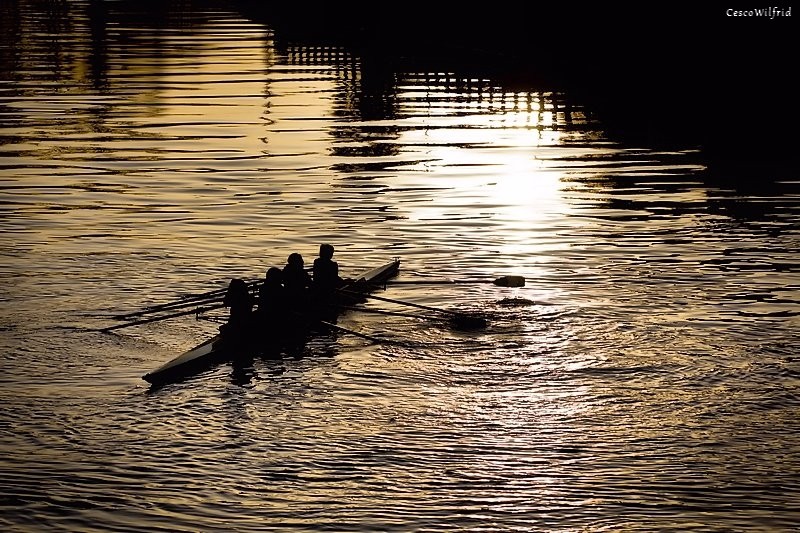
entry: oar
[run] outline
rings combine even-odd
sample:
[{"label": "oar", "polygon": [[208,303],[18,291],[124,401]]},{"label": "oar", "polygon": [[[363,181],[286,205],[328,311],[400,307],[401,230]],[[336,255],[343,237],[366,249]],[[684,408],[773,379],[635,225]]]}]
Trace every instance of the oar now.
[{"label": "oar", "polygon": [[338,331],[356,336],[378,344],[383,343],[392,343],[392,341],[376,337],[347,328],[331,322],[320,319],[308,317],[297,311],[293,311],[290,315],[305,320],[309,319],[312,321]]},{"label": "oar", "polygon": [[[137,311],[125,314],[116,315],[112,318],[123,320],[157,312],[185,308],[193,306],[218,302],[224,297],[228,289],[226,288],[205,293],[181,297],[180,299],[175,301],[149,306]],[[255,280],[246,283],[250,289],[257,287],[264,280]]]},{"label": "oar", "polygon": [[357,297],[359,297],[414,307],[434,312],[446,314],[452,316],[454,324],[464,329],[478,329],[485,328],[488,324],[485,318],[445,309],[438,308],[415,303],[406,301],[383,297],[371,294],[364,294],[340,288],[340,292]]},{"label": "oar", "polygon": [[444,322],[448,322],[452,319],[448,318],[424,315],[417,315],[396,311],[387,311],[387,310],[364,307],[337,305],[336,308],[344,310],[349,310],[367,313],[378,314],[386,316],[392,316],[412,318],[416,319],[437,321]]},{"label": "oar", "polygon": [[125,314],[115,315],[112,317],[118,320],[125,320],[136,317],[166,311],[172,311],[178,309],[183,309],[191,307],[195,307],[208,304],[221,303],[224,296],[224,294],[215,297],[211,297],[201,300],[197,300],[176,302],[172,302],[150,307],[137,311]]},{"label": "oar", "polygon": [[[186,295],[181,297],[181,301],[200,300],[222,296],[227,292],[227,288],[224,288],[202,293]],[[248,288],[252,289],[263,283],[264,278],[246,281],[245,282]],[[311,273],[314,269],[310,268],[304,268],[307,272]],[[169,305],[168,303],[163,305]]]},{"label": "oar", "polygon": [[[218,289],[213,291],[209,291],[205,293],[191,294],[180,297],[180,301],[184,302],[192,300],[200,300],[222,296],[226,295],[227,287],[226,288]],[[257,279],[244,282],[249,288],[253,288],[263,282],[263,279]],[[168,303],[163,305],[169,305]]]},{"label": "oar", "polygon": [[210,306],[192,309],[187,311],[183,311],[160,316],[156,317],[152,317],[123,324],[120,324],[96,330],[96,331],[106,333],[114,330],[163,320],[192,314],[196,314],[225,307],[224,303]]},{"label": "oar", "polygon": [[422,279],[418,280],[389,280],[386,285],[419,284],[492,284],[501,287],[524,287],[526,281],[523,276],[509,275],[496,278],[493,280],[452,280],[448,279],[438,280],[433,279],[431,280]]},{"label": "oar", "polygon": [[395,342],[387,339],[383,339],[366,334],[347,328],[338,325],[327,321],[322,320],[318,320],[318,324],[319,323],[327,327],[338,331],[356,336],[370,341],[379,344],[393,343]]}]

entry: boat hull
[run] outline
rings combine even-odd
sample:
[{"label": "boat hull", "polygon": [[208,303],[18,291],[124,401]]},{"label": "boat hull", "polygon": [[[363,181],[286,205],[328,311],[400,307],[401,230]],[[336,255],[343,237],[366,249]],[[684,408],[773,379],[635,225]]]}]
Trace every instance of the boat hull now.
[{"label": "boat hull", "polygon": [[[226,338],[223,334],[218,334],[213,337],[185,352],[143,376],[144,380],[154,385],[159,385],[179,380],[202,371],[230,357],[230,354],[238,349],[248,349],[247,342],[242,343],[235,339]],[[348,294],[355,293],[366,294],[375,290],[398,273],[400,264],[399,260],[394,260],[390,262],[363,273],[358,276],[347,286]],[[310,329],[307,324],[299,324],[294,328],[289,328],[291,337],[296,338],[302,333],[309,333]],[[359,297],[348,295],[343,303],[352,304]],[[277,342],[263,343],[262,348],[274,348]],[[285,335],[272,335],[276,339],[280,337],[285,340]]]}]

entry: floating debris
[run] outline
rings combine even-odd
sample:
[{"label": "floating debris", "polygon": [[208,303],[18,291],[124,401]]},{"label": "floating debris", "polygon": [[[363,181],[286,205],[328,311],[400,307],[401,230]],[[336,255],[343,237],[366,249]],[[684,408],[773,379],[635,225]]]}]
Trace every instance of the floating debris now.
[{"label": "floating debris", "polygon": [[520,298],[505,298],[497,302],[499,306],[516,307],[530,306],[535,305],[534,301],[524,298]]}]

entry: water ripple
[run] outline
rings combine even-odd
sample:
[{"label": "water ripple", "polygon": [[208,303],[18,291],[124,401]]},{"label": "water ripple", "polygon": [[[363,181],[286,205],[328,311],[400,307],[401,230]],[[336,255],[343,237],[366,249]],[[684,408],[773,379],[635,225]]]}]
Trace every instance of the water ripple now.
[{"label": "water ripple", "polygon": [[[533,87],[520,91],[449,73],[396,73],[389,79],[371,79],[367,64],[342,49],[275,42],[271,29],[244,19],[227,6],[153,7],[162,19],[158,26],[131,4],[79,2],[17,5],[1,19],[0,105],[0,253],[2,357],[0,436],[0,522],[5,530],[135,531],[324,530],[349,531],[793,530],[798,524],[800,361],[796,354],[800,292],[797,276],[799,182],[760,179],[757,188],[712,176],[694,146],[668,151],[617,144],[573,95]],[[355,336],[325,334],[289,353],[218,365],[185,381],[150,390],[140,376],[215,332],[218,324],[188,317],[100,334],[110,315],[225,286],[230,277],[257,278],[296,250],[312,258],[320,242],[334,243],[344,276],[399,255],[403,261],[401,280],[468,280],[463,284],[389,286],[385,295],[447,312],[371,300],[365,307],[397,314],[347,313],[341,325],[394,342],[376,345]],[[487,328],[471,331],[455,328],[448,312],[475,312],[489,319]],[[504,288],[490,283],[501,275],[525,276],[526,287]]]}]

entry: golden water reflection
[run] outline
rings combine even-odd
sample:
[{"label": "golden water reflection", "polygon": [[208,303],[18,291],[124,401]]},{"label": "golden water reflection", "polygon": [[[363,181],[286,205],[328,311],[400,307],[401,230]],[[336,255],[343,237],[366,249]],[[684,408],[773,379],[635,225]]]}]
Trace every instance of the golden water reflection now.
[{"label": "golden water reflection", "polygon": [[[47,38],[28,26],[14,83],[3,85],[2,164],[4,308],[0,316],[7,356],[2,391],[8,424],[5,490],[27,490],[19,517],[81,528],[108,506],[109,496],[139,528],[167,520],[180,529],[213,528],[235,508],[245,509],[253,529],[290,519],[314,526],[348,522],[373,531],[388,507],[412,523],[457,529],[494,520],[500,528],[530,528],[531,513],[560,513],[556,525],[627,527],[618,511],[650,509],[653,529],[692,506],[704,524],[728,520],[731,507],[754,499],[770,512],[783,510],[796,453],[775,459],[766,449],[796,450],[796,364],[792,363],[797,302],[791,283],[797,208],[767,196],[756,200],[780,214],[737,220],[716,203],[726,191],[709,189],[683,154],[614,145],[570,95],[538,88],[507,90],[488,80],[445,73],[380,75],[363,71],[358,59],[331,47],[278,49],[268,28],[220,12],[194,21],[178,20],[156,29],[129,20],[95,44],[80,16]],[[327,336],[296,357],[258,361],[237,370],[225,365],[171,388],[147,395],[139,375],[216,331],[216,325],[191,319],[155,324],[112,337],[86,330],[107,324],[109,314],[213,288],[235,275],[253,279],[297,249],[312,255],[321,241],[331,241],[347,273],[397,254],[403,258],[403,278],[526,276],[527,287],[505,289],[490,284],[392,287],[391,296],[435,306],[484,311],[493,318],[486,331],[464,332],[435,321],[351,313],[346,326],[410,343],[366,346],[363,339]],[[68,460],[56,458],[53,450],[70,451]],[[709,501],[725,512],[707,512]]]}]

